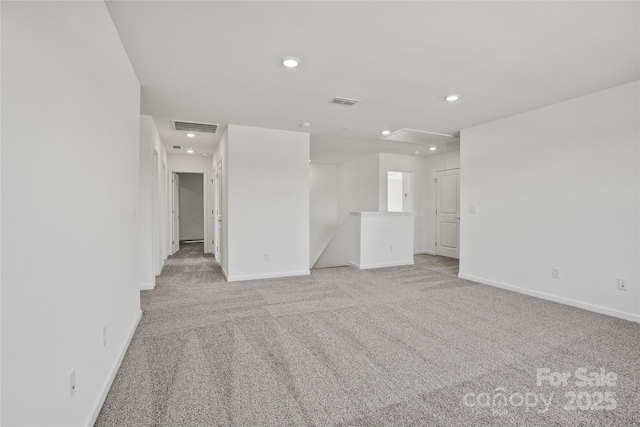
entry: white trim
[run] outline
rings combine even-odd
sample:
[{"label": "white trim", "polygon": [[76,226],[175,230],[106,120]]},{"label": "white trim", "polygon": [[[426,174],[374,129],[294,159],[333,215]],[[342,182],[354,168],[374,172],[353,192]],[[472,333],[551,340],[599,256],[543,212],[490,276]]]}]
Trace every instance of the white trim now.
[{"label": "white trim", "polygon": [[92,426],[94,425],[117,373],[119,369],[128,348],[142,316],[142,311],[140,310],[136,320],[135,321],[129,335],[124,344],[117,359],[116,360],[107,379],[102,388],[102,390],[91,411],[87,420],[84,424],[86,426]]},{"label": "white trim", "polygon": [[349,213],[353,216],[360,216],[358,217],[367,216],[414,216],[416,212],[393,212],[381,211],[379,212],[351,212]]},{"label": "white trim", "polygon": [[436,255],[435,251],[424,250],[421,250],[414,252],[414,255],[426,254],[429,255]]},{"label": "white trim", "polygon": [[411,261],[395,262],[375,264],[370,264],[360,265],[353,262],[349,262],[350,266],[357,268],[361,270],[370,269],[390,267],[403,266],[407,266],[414,265],[414,260]]},{"label": "white trim", "polygon": [[223,268],[223,272],[227,278],[227,282],[232,282],[241,281],[263,279],[276,278],[296,276],[306,276],[310,275],[310,270],[304,270],[287,272],[277,273],[269,273],[249,275],[239,276],[227,276]]},{"label": "white trim", "polygon": [[152,283],[144,283],[140,285],[140,290],[151,290],[155,288],[155,283],[151,282]]},{"label": "white trim", "polygon": [[640,323],[640,315],[621,311],[601,306],[572,299],[536,291],[516,286],[494,281],[471,275],[459,273],[457,277],[464,279],[473,281],[478,283],[516,292],[535,297],[567,305],[610,316],[638,323]]}]

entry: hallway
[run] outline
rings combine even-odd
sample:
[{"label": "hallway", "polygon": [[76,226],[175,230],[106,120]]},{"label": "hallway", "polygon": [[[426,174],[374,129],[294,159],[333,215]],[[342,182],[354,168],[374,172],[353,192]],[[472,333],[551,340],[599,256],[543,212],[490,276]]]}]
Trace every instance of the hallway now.
[{"label": "hallway", "polygon": [[[638,324],[459,279],[457,260],[417,254],[414,266],[361,271],[349,267],[312,270],[312,276],[227,283],[212,256],[203,254],[201,244],[188,244],[170,259],[154,290],[142,292],[143,316],[95,426],[305,426],[470,425],[577,424],[596,420],[601,424],[631,425],[639,416]],[[549,367],[561,371],[581,366],[597,370],[601,365],[618,374],[616,411],[565,411],[560,395],[546,414],[511,406],[499,418],[487,408],[462,406],[463,395],[505,387],[512,391],[548,393],[555,390],[536,386],[536,368]]]}]

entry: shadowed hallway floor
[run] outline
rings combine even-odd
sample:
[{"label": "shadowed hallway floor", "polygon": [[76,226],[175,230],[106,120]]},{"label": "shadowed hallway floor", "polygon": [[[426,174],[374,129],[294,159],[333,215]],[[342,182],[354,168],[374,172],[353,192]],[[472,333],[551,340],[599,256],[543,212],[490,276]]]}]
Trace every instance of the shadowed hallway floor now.
[{"label": "shadowed hallway floor", "polygon": [[[202,244],[190,244],[169,259],[155,290],[142,292],[142,318],[96,423],[100,426],[346,426],[614,425],[623,426],[640,425],[640,325],[630,322],[475,283],[457,278],[457,260],[425,255],[415,256],[415,266],[360,271],[349,267],[313,270],[311,276],[227,283],[213,257],[202,254]],[[576,386],[575,370],[615,372],[616,384]],[[539,368],[572,373],[566,385],[536,384],[536,373]],[[614,393],[606,403],[598,401],[605,392]],[[572,391],[579,399],[572,403]]]}]

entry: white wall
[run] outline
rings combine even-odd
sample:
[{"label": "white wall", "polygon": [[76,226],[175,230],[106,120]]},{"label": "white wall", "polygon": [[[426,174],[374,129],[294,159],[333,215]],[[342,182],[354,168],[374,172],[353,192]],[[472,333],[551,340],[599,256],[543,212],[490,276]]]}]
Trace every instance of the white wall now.
[{"label": "white wall", "polygon": [[[2,148],[2,102],[0,102],[0,166],[2,161],[1,154]],[[0,308],[2,305],[2,291],[1,293],[2,285],[2,267],[1,243],[0,245]],[[1,232],[2,226],[1,208],[2,202],[1,191],[2,185],[1,172],[0,175],[0,243],[2,240],[2,236]],[[2,422],[2,390],[1,381],[2,373],[0,367],[0,425]],[[2,80],[1,74],[2,66],[2,55],[0,55],[0,83]],[[2,7],[0,3],[0,27],[1,29],[2,15]],[[2,352],[2,343],[1,332],[0,335],[0,359]],[[0,332],[2,329],[2,316],[0,316]],[[2,45],[1,36],[2,32],[0,29],[0,46]],[[0,100],[2,99],[1,94],[1,83],[0,86]]]},{"label": "white wall", "polygon": [[168,203],[167,192],[167,165],[166,152],[152,116],[142,115],[140,119],[140,177],[139,198],[137,210],[139,237],[140,260],[139,267],[141,273],[140,286],[142,290],[154,289],[155,285],[155,277],[161,273],[164,262],[168,255],[167,242]]},{"label": "white wall", "polygon": [[[257,278],[309,274],[309,134],[297,132],[233,125],[228,125],[228,164],[227,168],[228,182],[228,277],[229,281]],[[264,254],[268,254],[269,260],[264,260]]]},{"label": "white wall", "polygon": [[[212,158],[207,156],[168,154],[167,159],[170,175],[174,172],[179,173],[200,173],[204,174],[206,185],[204,193],[204,202],[205,208],[203,214],[208,219],[207,213],[214,209],[213,190],[213,184],[212,180],[213,174]],[[214,232],[208,221],[204,221],[205,235],[206,235],[204,249],[206,253],[213,253],[213,248]]]},{"label": "white wall", "polygon": [[[101,404],[140,315],[137,228],[138,222],[132,211],[138,196],[139,110],[140,88],[104,2],[2,2],[2,124],[2,279],[2,425],[74,426],[91,424]],[[74,367],[77,379],[77,394],[70,400],[68,377]],[[102,326],[109,328],[106,348],[102,343]]]},{"label": "white wall", "polygon": [[[629,319],[640,320],[639,265],[640,254],[639,241],[639,142],[640,138],[639,83],[635,82],[462,131],[461,148],[461,202],[462,208],[460,270],[461,276]],[[629,290],[625,292],[617,289],[617,277],[627,278]],[[552,266],[561,268],[561,279],[551,278]],[[477,206],[477,215],[469,215],[469,205]]]},{"label": "white wall", "polygon": [[139,276],[138,282],[140,289],[152,289],[154,285],[153,254],[153,214],[154,202],[153,181],[154,167],[153,163],[154,159],[153,152],[153,131],[155,128],[151,116],[140,116],[139,164],[139,175],[138,198],[136,209],[136,215],[138,222],[139,262],[138,264]]},{"label": "white wall", "polygon": [[168,154],[167,157],[170,171],[178,173],[203,173],[211,170],[211,157],[200,156],[196,155]]},{"label": "white wall", "polygon": [[[379,211],[379,154],[373,154],[368,156],[339,164],[338,168],[338,222],[342,222],[349,212]],[[386,199],[386,183],[385,185],[385,201]]]},{"label": "white wall", "polygon": [[355,261],[350,261],[351,265],[361,269],[367,269],[414,264],[413,239],[413,214],[405,212],[363,212],[350,214],[356,218],[356,228],[359,241],[356,246],[358,253]]},{"label": "white wall", "polygon": [[338,200],[337,173],[337,165],[309,164],[310,200],[310,221],[309,225],[310,229],[310,268],[314,264],[336,231],[338,224],[337,208]]},{"label": "white wall", "polygon": [[180,236],[180,240],[197,240],[204,239],[204,206],[203,183],[203,174],[181,173],[179,176],[180,196],[179,200],[180,214],[180,228],[179,232]]}]

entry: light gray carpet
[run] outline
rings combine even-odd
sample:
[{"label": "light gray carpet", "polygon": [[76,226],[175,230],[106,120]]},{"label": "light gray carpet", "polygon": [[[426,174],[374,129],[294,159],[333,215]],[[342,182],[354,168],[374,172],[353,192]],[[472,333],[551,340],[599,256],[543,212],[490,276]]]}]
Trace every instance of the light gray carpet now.
[{"label": "light gray carpet", "polygon": [[[96,426],[456,426],[509,425],[546,426],[597,425],[640,426],[640,325],[459,279],[456,260],[424,255],[416,256],[416,266],[360,271],[351,268],[315,269],[309,277],[226,283],[214,259],[202,254],[202,244],[190,244],[170,259],[154,290],[141,293],[144,314],[97,421]],[[597,372],[601,367],[618,375],[615,386],[576,386],[574,373],[578,367]],[[535,385],[538,368],[573,373],[566,386]],[[576,409],[565,409],[573,393],[582,393]],[[503,403],[500,393],[511,399],[502,406],[483,406],[488,397],[498,405]],[[608,391],[616,405],[597,402]],[[540,394],[547,399],[555,393],[546,412]],[[522,403],[521,397],[529,400],[531,408]]]}]

